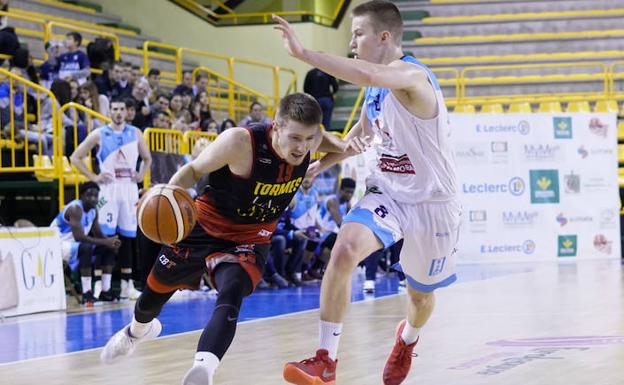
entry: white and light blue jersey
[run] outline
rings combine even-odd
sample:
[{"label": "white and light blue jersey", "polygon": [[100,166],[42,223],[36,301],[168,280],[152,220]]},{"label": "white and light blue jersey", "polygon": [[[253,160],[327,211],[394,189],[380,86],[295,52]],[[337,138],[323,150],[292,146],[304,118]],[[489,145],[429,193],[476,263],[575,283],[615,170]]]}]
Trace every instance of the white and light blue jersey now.
[{"label": "white and light blue jersey", "polygon": [[85,211],[81,200],[77,199],[70,202],[65,206],[52,222],[50,226],[57,226],[59,229],[61,240],[66,241],[75,242],[71,229],[71,225],[66,218],[67,209],[73,206],[79,206],[83,211],[81,222],[84,234],[88,234],[90,231],[95,220],[97,213],[95,208],[90,209],[89,211]]},{"label": "white and light blue jersey", "polygon": [[418,66],[426,72],[430,83],[434,87],[438,110],[437,116],[430,119],[422,119],[415,116],[405,108],[389,89],[376,87],[366,87],[364,106],[367,117],[376,136],[373,143],[377,156],[377,163],[367,181],[367,186],[378,186],[393,199],[399,202],[414,204],[423,202],[448,201],[455,198],[457,187],[454,156],[450,143],[450,129],[447,112],[440,86],[434,74],[423,64],[411,56],[404,56],[401,60]]},{"label": "white and light blue jersey", "polygon": [[339,204],[338,208],[340,213],[343,219],[345,217],[349,209],[349,202],[340,203],[339,197],[337,195],[333,195],[326,198],[320,206],[319,211],[319,222],[322,228],[327,232],[333,232],[337,233],[339,228],[327,207],[327,202],[332,199],[335,199]]},{"label": "white and light blue jersey", "polygon": [[114,176],[117,181],[124,180],[130,181],[135,172],[139,154],[137,136],[139,132],[139,128],[126,124],[122,131],[116,131],[107,125],[99,128],[100,139],[99,148],[97,155],[97,159],[99,163],[100,171],[109,173]]}]

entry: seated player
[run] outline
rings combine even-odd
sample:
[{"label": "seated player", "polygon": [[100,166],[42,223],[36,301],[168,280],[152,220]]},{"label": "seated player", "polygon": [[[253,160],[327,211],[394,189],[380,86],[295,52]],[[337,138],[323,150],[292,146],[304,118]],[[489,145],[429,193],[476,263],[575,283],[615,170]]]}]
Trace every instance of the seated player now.
[{"label": "seated player", "polygon": [[112,296],[110,292],[111,284],[111,274],[114,263],[114,255],[117,251],[121,243],[117,236],[111,237],[104,237],[97,220],[97,207],[99,188],[95,182],[88,182],[81,185],[79,189],[79,199],[69,202],[56,217],[50,226],[58,226],[62,242],[62,251],[63,259],[67,261],[72,270],[80,269],[82,289],[82,303],[88,306],[93,304],[95,299],[91,288],[92,266],[95,262],[94,256],[98,256],[96,266],[102,266],[104,271],[102,286],[103,290],[99,299],[111,300]]}]

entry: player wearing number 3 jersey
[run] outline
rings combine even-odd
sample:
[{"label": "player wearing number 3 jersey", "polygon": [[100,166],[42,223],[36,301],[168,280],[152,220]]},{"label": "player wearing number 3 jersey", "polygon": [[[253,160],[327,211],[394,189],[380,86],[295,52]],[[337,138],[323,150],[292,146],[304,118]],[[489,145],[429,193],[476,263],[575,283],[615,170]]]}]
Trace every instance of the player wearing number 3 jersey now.
[{"label": "player wearing number 3 jersey", "polygon": [[367,181],[367,193],[344,218],[321,288],[320,348],[313,358],[286,364],[283,377],[289,382],[302,385],[334,384],[336,376],[336,357],[343,319],[351,294],[351,274],[359,262],[378,249],[389,247],[400,239],[404,240],[399,267],[407,277],[409,298],[407,316],[397,327],[395,345],[386,363],[383,375],[384,385],[402,384],[410,369],[413,350],[417,342],[420,329],[427,321],[433,310],[435,289],[455,282],[455,256],[461,209],[457,199],[455,164],[449,137],[448,115],[438,81],[432,72],[413,57],[404,55],[401,48],[402,22],[398,8],[388,1],[374,0],[355,7],[353,11],[351,47],[357,59],[350,59],[308,50],[301,45],[290,25],[275,15],[276,29],[281,30],[286,48],[291,55],[333,76],[367,88],[360,119],[345,138],[350,142],[344,154],[328,154],[308,170],[313,175],[347,157],[363,150],[370,144],[366,137],[374,136],[372,144],[377,156],[377,163]]}]

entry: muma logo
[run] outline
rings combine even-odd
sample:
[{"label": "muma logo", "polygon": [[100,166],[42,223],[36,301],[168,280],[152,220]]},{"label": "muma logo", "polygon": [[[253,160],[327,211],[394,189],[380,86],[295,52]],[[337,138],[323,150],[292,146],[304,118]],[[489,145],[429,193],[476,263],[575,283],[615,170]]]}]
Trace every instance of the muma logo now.
[{"label": "muma logo", "polygon": [[572,139],[572,117],[553,117],[554,135],[555,139]]},{"label": "muma logo", "polygon": [[539,204],[542,203],[559,203],[559,187],[558,170],[530,170],[531,203]]},{"label": "muma logo", "polygon": [[577,235],[558,235],[558,257],[572,257],[576,256],[577,252]]}]

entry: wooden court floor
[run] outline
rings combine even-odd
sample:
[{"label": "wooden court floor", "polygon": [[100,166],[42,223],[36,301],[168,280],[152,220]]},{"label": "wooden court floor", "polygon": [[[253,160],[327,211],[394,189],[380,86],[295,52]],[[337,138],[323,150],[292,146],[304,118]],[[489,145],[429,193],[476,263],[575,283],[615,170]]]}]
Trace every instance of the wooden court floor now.
[{"label": "wooden court floor", "polygon": [[[437,307],[429,323],[423,330],[411,372],[404,384],[452,385],[624,385],[624,327],[622,266],[619,261],[580,262],[563,264],[542,263],[532,272],[458,284],[437,292]],[[135,385],[179,384],[183,375],[191,364],[199,331],[159,339],[141,345],[130,359],[112,366],[103,366],[98,360],[100,349],[21,362],[0,366],[0,384],[23,385],[39,384],[52,385],[80,384]],[[285,361],[306,358],[316,349],[318,310],[241,324],[234,342],[217,373],[215,384],[240,385],[247,384],[264,385],[283,384],[281,369]],[[384,363],[393,343],[395,326],[403,318],[405,302],[404,294],[357,303],[351,306],[343,335],[339,357],[337,385],[379,385]]]}]

